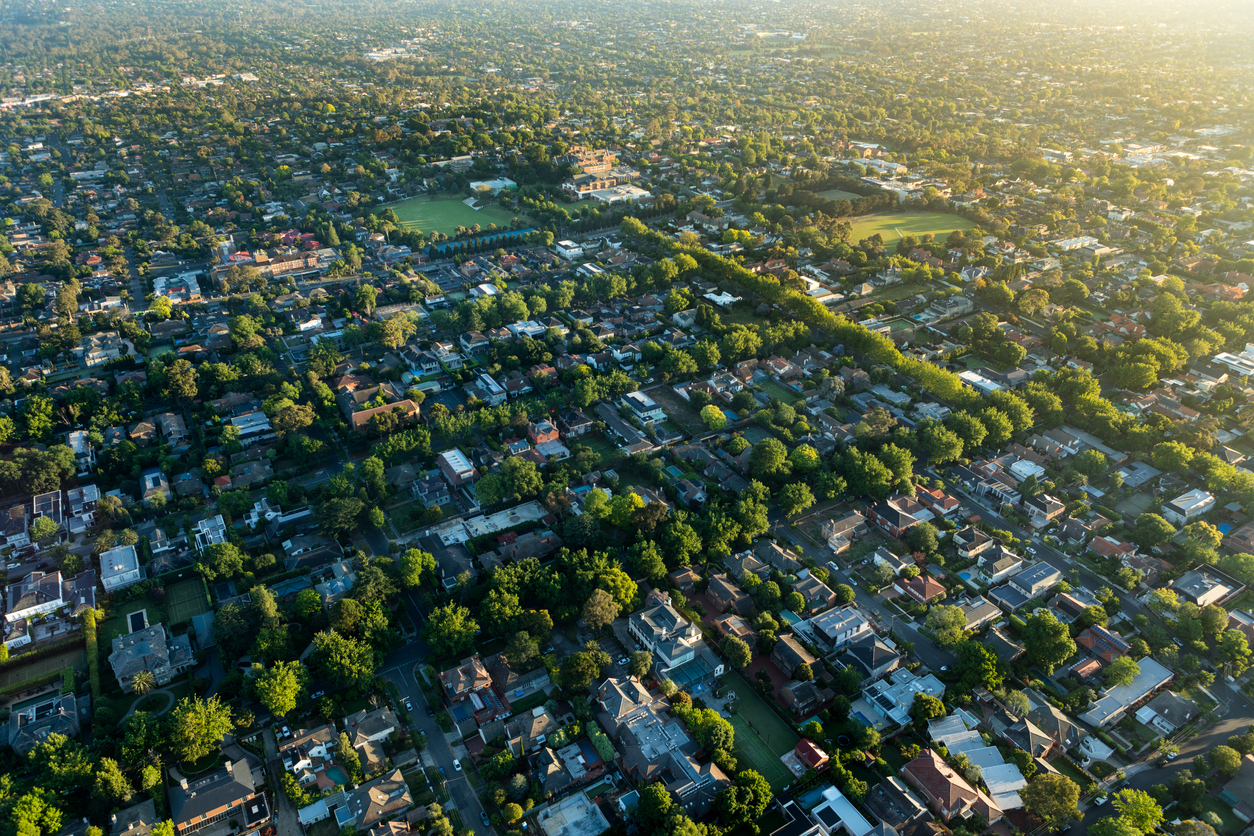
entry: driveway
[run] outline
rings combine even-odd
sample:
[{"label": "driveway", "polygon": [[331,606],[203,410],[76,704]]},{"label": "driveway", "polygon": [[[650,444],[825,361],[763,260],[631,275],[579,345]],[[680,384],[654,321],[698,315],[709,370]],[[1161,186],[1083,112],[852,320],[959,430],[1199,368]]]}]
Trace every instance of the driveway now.
[{"label": "driveway", "polygon": [[266,756],[266,770],[271,782],[271,786],[276,788],[272,794],[273,798],[277,836],[303,836],[297,812],[293,804],[282,789],[283,785],[282,776],[284,771],[278,756],[277,744],[272,727],[266,727],[262,733]]}]

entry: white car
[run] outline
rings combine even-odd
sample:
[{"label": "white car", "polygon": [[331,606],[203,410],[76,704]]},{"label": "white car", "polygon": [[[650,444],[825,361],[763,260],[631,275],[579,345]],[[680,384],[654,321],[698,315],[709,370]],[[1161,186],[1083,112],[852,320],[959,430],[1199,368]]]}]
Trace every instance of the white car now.
[{"label": "white car", "polygon": [[454,759],[453,762],[456,771],[462,771],[462,765],[458,759]]},{"label": "white car", "polygon": [[1026,552],[1032,555],[1036,555],[1037,551],[1034,547],[1027,547]]}]

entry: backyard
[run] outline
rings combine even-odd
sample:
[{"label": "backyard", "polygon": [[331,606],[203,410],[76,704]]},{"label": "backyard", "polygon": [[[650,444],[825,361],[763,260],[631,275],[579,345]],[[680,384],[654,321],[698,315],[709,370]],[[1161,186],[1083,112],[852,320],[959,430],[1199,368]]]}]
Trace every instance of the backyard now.
[{"label": "backyard", "polygon": [[63,653],[38,659],[31,662],[8,670],[4,672],[2,683],[5,687],[15,686],[70,667],[76,668],[81,667],[85,658],[83,649],[73,649]]},{"label": "backyard", "polygon": [[194,577],[169,585],[166,589],[166,603],[171,625],[190,621],[194,617],[210,610],[211,606],[205,588],[203,578]]},{"label": "backyard", "polygon": [[437,197],[416,197],[390,205],[400,220],[400,225],[407,229],[415,229],[424,233],[439,232],[452,235],[458,226],[469,227],[477,224],[485,230],[491,223],[503,228],[509,228],[520,216],[493,203],[474,209],[463,202],[466,198],[458,195],[442,195]]},{"label": "backyard", "polygon": [[968,230],[974,227],[974,223],[960,216],[936,212],[906,212],[877,214],[866,216],[854,221],[850,241],[855,242],[868,238],[877,233],[881,235],[884,243],[888,245],[907,235],[918,237],[930,233],[938,237],[943,237],[956,230]]},{"label": "backyard", "polygon": [[766,778],[776,792],[783,790],[792,783],[793,777],[779,757],[792,751],[799,739],[789,726],[774,712],[739,674],[733,673],[723,679],[723,686],[737,695],[736,714],[732,715],[731,722],[735,730],[735,753]]}]

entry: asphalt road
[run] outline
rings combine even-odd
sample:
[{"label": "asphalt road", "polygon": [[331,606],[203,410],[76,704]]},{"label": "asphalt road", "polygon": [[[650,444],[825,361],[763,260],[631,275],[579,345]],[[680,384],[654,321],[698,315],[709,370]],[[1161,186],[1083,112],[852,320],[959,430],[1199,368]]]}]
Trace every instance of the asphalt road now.
[{"label": "asphalt road", "polygon": [[[864,612],[871,613],[882,629],[894,632],[900,638],[914,643],[914,655],[931,670],[938,671],[955,662],[956,658],[952,653],[939,647],[919,632],[912,620],[891,610],[875,595],[869,593],[855,582],[845,570],[833,571],[836,582],[850,585],[855,591],[855,601]],[[788,542],[800,554],[811,557],[831,571],[831,555],[824,550],[802,541],[796,533],[784,520],[773,520],[773,532],[777,538]]]},{"label": "asphalt road", "polygon": [[[412,726],[426,735],[427,748],[436,762],[444,771],[451,800],[444,807],[458,810],[465,828],[482,833],[487,832],[481,817],[484,810],[465,773],[455,770],[453,752],[436,720],[427,714],[427,703],[422,690],[415,681],[413,667],[429,655],[425,641],[415,640],[392,652],[386,657],[380,675],[396,685],[402,698],[409,697],[415,709],[410,713]],[[402,597],[416,625],[421,625],[425,620],[421,608],[410,593]],[[432,706],[438,713],[443,706]]]}]

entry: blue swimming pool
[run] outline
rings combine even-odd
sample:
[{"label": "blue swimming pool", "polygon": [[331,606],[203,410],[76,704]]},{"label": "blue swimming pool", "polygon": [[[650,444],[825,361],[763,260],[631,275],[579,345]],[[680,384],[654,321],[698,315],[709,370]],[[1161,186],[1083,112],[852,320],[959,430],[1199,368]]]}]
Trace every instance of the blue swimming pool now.
[{"label": "blue swimming pool", "polygon": [[1226,523],[1221,523],[1216,526],[1225,537],[1233,530],[1233,525]]},{"label": "blue swimming pool", "polygon": [[963,571],[959,573],[959,577],[965,581],[972,581],[972,573],[969,571]]},{"label": "blue swimming pool", "polygon": [[348,777],[345,771],[341,768],[337,766],[330,766],[325,771],[326,776],[336,784],[342,786],[348,784]]}]

